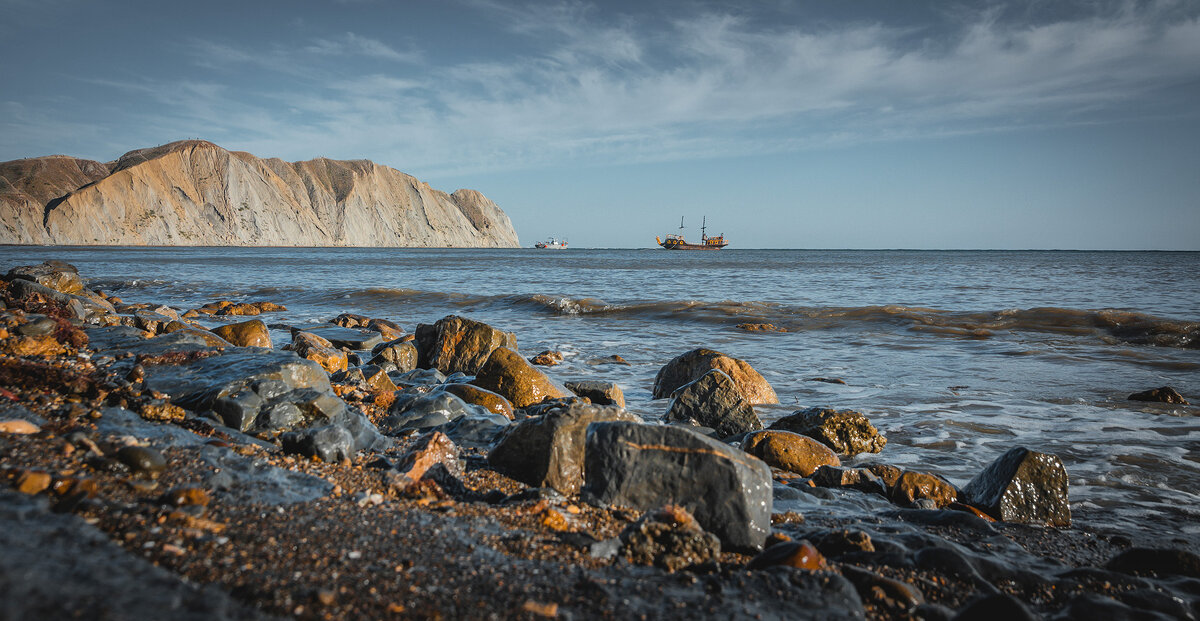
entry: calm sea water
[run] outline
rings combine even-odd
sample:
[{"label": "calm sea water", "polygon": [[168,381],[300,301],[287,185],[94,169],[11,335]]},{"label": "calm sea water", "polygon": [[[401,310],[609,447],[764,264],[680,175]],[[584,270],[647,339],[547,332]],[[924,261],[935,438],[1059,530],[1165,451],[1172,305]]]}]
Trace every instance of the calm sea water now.
[{"label": "calm sea water", "polygon": [[[1170,384],[1195,403],[1200,399],[1200,253],[730,250],[696,253],[655,250],[500,250],[81,248],[0,247],[0,269],[55,258],[74,263],[91,285],[131,301],[156,301],[186,309],[219,299],[275,301],[290,309],[269,322],[325,321],[344,311],[391,319],[409,330],[454,312],[515,332],[525,356],[547,349],[563,350],[567,361],[549,372],[561,379],[607,379],[622,385],[632,411],[652,420],[662,415],[667,403],[649,399],[654,375],[668,359],[696,347],[710,347],[748,361],[774,385],[782,404],[756,408],[766,421],[812,405],[864,411],[890,440],[883,453],[851,462],[881,461],[938,473],[961,485],[1009,447],[1020,445],[1060,455],[1070,473],[1072,507],[1078,523],[1147,536],[1200,540],[1200,408],[1133,403],[1124,398],[1132,392]],[[749,333],[735,326],[763,321],[789,330],[785,333]],[[587,360],[616,353],[633,366],[589,365]],[[843,379],[846,385],[811,381],[816,377]],[[274,333],[277,345],[288,342],[285,330]]]}]

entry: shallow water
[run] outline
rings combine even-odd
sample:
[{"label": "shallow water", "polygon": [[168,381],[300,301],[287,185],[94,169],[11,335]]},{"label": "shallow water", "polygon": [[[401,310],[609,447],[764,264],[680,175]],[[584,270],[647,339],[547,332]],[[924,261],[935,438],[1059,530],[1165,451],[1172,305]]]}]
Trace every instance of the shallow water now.
[{"label": "shallow water", "polygon": [[[496,250],[93,248],[0,247],[0,269],[55,258],[74,263],[91,285],[131,301],[155,301],[188,308],[219,299],[275,301],[290,308],[267,322],[325,321],[344,311],[391,319],[408,329],[456,312],[516,333],[524,355],[555,348],[567,354],[566,362],[550,371],[560,379],[609,379],[623,386],[632,412],[657,419],[667,404],[649,399],[654,375],[667,360],[694,347],[711,347],[748,361],[774,385],[782,404],[757,408],[766,421],[814,404],[856,409],[868,415],[890,440],[884,452],[857,461],[881,461],[936,472],[961,485],[1010,446],[1021,445],[1061,456],[1070,474],[1072,507],[1078,523],[1099,529],[1116,529],[1144,537],[1200,538],[1200,408],[1129,402],[1127,394],[1168,384],[1200,403],[1200,253],[1118,252],[1004,252],[728,250],[698,253],[651,250]],[[769,322],[789,332],[750,333],[734,327],[745,322]],[[633,366],[590,365],[587,360],[618,353]],[[846,385],[812,381],[813,377],[840,378]],[[276,343],[287,343],[287,332],[277,331]]]}]

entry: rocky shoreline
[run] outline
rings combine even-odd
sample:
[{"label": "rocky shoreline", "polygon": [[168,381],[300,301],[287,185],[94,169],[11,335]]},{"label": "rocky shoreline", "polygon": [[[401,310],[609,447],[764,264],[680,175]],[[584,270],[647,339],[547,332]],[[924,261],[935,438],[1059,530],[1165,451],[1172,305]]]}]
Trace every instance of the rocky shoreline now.
[{"label": "rocky shoreline", "polygon": [[[888,466],[885,436],[861,413],[818,407],[802,409],[764,428],[753,406],[779,401],[773,389],[747,362],[700,348],[663,361],[652,393],[663,400],[663,420],[645,421],[625,411],[620,387],[606,382],[562,383],[553,378],[554,351],[526,359],[517,353],[517,335],[454,315],[407,331],[389,319],[343,314],[320,326],[268,323],[279,304],[219,301],[191,310],[90,292],[70,264],[14,267],[0,285],[0,542],[0,618],[631,618],[1006,618],[1120,619],[1195,618],[1200,608],[1200,557],[1185,547],[1145,547],[1143,542],[1071,526],[1066,470],[1056,457],[1013,445],[960,490],[936,474]],[[811,511],[772,511],[780,499],[806,501]],[[863,468],[842,465],[857,453],[880,457]],[[270,330],[290,332],[291,341],[277,348]]]}]

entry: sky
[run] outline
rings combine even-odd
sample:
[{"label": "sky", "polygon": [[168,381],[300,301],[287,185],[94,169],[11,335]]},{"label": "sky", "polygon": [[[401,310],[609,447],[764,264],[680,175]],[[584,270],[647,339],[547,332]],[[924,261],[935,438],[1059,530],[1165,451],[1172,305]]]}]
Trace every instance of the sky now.
[{"label": "sky", "polygon": [[157,1],[0,0],[0,161],[58,153],[108,162],[133,149],[194,137],[263,157],[367,159],[402,170],[442,190],[477,188],[506,211],[525,246],[554,235],[577,247],[654,247],[654,236],[677,232],[682,217],[689,240],[699,238],[702,218],[734,248],[1200,249],[1200,2],[1189,0],[840,1],[820,0],[586,2],[582,1],[419,0]]}]

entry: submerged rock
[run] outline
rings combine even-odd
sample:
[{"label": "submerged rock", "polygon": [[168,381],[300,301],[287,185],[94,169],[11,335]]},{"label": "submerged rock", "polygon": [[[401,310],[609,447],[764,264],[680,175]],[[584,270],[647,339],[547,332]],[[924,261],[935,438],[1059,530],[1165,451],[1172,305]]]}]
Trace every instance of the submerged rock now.
[{"label": "submerged rock", "polygon": [[1132,394],[1128,398],[1128,400],[1150,402],[1158,402],[1185,405],[1189,405],[1189,403],[1183,396],[1170,386],[1165,386],[1158,388]]},{"label": "submerged rock", "polygon": [[700,378],[677,389],[672,395],[672,400],[664,417],[665,422],[685,422],[691,420],[702,426],[714,429],[720,437],[725,437],[762,429],[763,425],[751,406],[743,397],[730,377],[720,370],[712,369]]},{"label": "submerged rock", "polygon": [[637,417],[619,408],[581,404],[551,410],[542,416],[528,418],[512,425],[506,430],[488,455],[488,464],[498,471],[522,482],[539,487],[550,487],[565,494],[576,494],[584,482],[585,452],[585,435],[590,424],[607,421],[638,421]]},{"label": "submerged rock", "polygon": [[560,351],[546,350],[528,359],[531,364],[542,366],[553,366],[562,362],[564,358],[563,354]]},{"label": "submerged rock", "polygon": [[1068,497],[1068,475],[1060,459],[1055,455],[1035,452],[1023,447],[1015,447],[1000,456],[962,488],[962,494],[968,504],[975,506],[998,520],[1009,522],[1068,526],[1072,523]]},{"label": "submerged rock", "polygon": [[514,407],[521,408],[538,403],[547,398],[562,398],[571,396],[570,392],[562,385],[537,369],[513,350],[503,347],[499,347],[492,351],[486,362],[479,368],[475,379],[470,383],[484,389],[497,393],[510,401]]},{"label": "submerged rock", "polygon": [[772,484],[769,466],[738,449],[678,426],[650,425],[632,422],[603,422],[591,424],[587,434],[583,493],[597,502],[646,510],[673,503],[688,509],[704,529],[716,535],[723,544],[735,549],[760,549],[769,532],[772,502]]},{"label": "submerged rock", "polygon": [[598,405],[613,405],[624,408],[626,404],[622,389],[614,382],[592,380],[594,381],[573,381],[563,382],[567,389],[579,396],[586,398]]},{"label": "submerged rock", "polygon": [[770,466],[805,476],[812,476],[818,467],[829,466],[836,467],[842,465],[837,456],[831,449],[811,438],[786,431],[768,430],[750,433],[741,443],[744,451],[761,459]]},{"label": "submerged rock", "polygon": [[679,388],[700,378],[713,369],[720,370],[730,377],[740,394],[752,405],[778,403],[778,399],[774,390],[765,379],[745,361],[728,356],[720,352],[706,349],[695,349],[673,359],[661,368],[656,376],[652,395],[654,399],[670,397]]},{"label": "submerged rock", "polygon": [[721,551],[720,540],[714,535],[703,530],[693,516],[685,508],[675,505],[668,505],[658,510],[646,512],[641,518],[627,526],[620,535],[622,555],[631,562],[646,565],[654,565],[672,572],[714,560],[719,557]]},{"label": "submerged rock", "polygon": [[415,332],[415,340],[419,357],[418,364],[419,368],[435,368],[445,373],[460,371],[469,375],[477,374],[489,358],[493,351],[501,347],[516,350],[518,341],[512,333],[502,331],[483,323],[455,315],[449,315],[431,325],[423,324],[418,325]]},{"label": "submerged rock", "polygon": [[887,441],[862,413],[850,410],[836,410],[819,407],[810,407],[780,419],[771,425],[770,429],[784,430],[811,437],[825,444],[840,454],[850,456],[865,452],[878,453],[883,449]]}]

